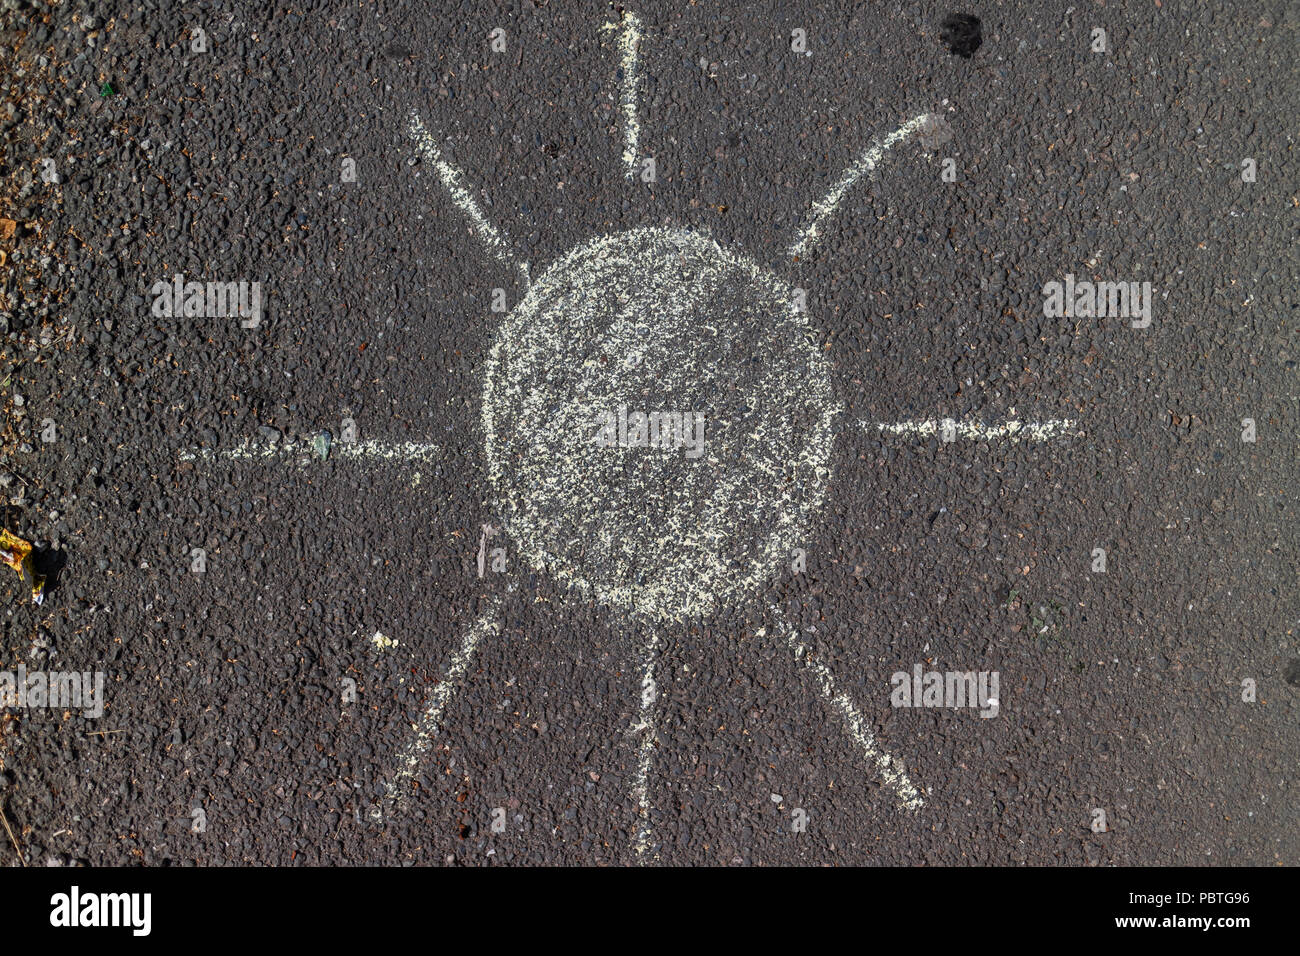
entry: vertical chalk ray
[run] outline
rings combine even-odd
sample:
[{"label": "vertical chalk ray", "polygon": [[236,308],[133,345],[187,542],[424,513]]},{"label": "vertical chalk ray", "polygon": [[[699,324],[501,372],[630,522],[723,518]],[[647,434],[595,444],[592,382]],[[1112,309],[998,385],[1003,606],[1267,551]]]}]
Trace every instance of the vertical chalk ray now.
[{"label": "vertical chalk ray", "polygon": [[641,691],[639,719],[629,730],[638,737],[638,762],[632,788],[632,795],[641,819],[638,825],[633,846],[638,862],[644,862],[644,857],[652,842],[653,830],[650,815],[652,809],[649,794],[649,778],[657,734],[655,722],[655,706],[659,692],[654,677],[655,663],[660,643],[657,633],[652,632],[646,640],[641,663]]},{"label": "vertical chalk ray", "polygon": [[[624,137],[623,161],[626,178],[633,179],[635,174],[640,134],[638,111],[638,98],[640,78],[640,68],[638,56],[641,39],[641,21],[635,14],[624,13],[618,43],[621,55],[620,66],[621,78],[619,99]],[[618,24],[606,23],[602,29],[618,29]]]},{"label": "vertical chalk ray", "polygon": [[825,664],[811,656],[797,629],[785,620],[779,609],[774,607],[778,630],[797,660],[812,677],[822,697],[841,719],[847,734],[868,762],[874,766],[885,783],[895,792],[901,807],[908,810],[918,810],[924,803],[919,791],[889,754],[879,749],[867,722],[848,695],[838,690],[831,671]]},{"label": "vertical chalk ray", "polygon": [[431,165],[437,173],[454,204],[468,219],[472,230],[490,254],[506,265],[516,269],[526,285],[530,284],[529,264],[514,254],[511,245],[488,219],[464,183],[461,171],[445,160],[435,138],[426,128],[416,113],[412,112],[409,118],[408,131],[423,159]]},{"label": "vertical chalk ray", "polygon": [[381,802],[373,807],[370,814],[372,820],[381,822],[388,808],[400,808],[406,794],[409,781],[418,771],[420,760],[429,749],[433,739],[439,733],[444,710],[459,687],[480,644],[486,636],[499,634],[501,629],[500,609],[501,597],[493,596],[487,609],[470,627],[457,650],[452,653],[443,680],[436,685],[419,721],[414,727],[414,736],[399,756],[396,772],[387,785],[385,795]]},{"label": "vertical chalk ray", "polygon": [[861,177],[872,172],[888,150],[917,133],[928,122],[932,120],[932,114],[920,114],[885,136],[875,139],[848,169],[824,199],[814,204],[808,221],[787,251],[792,258],[803,256],[816,243],[823,225],[834,213],[846,194]]}]

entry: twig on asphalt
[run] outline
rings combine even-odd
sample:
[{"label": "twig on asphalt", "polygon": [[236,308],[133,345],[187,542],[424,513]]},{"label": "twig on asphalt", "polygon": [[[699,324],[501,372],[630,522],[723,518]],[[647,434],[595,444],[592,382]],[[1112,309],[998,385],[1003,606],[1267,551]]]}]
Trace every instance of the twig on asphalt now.
[{"label": "twig on asphalt", "polygon": [[0,821],[2,821],[18,856],[20,862],[23,867],[27,866],[25,859],[2,808],[0,808]]}]

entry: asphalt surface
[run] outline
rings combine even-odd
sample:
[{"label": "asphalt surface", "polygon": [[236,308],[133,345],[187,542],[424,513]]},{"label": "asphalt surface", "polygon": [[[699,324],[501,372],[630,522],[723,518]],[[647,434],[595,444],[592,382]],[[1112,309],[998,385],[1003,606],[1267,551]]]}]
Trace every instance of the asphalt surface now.
[{"label": "asphalt surface", "polygon": [[[52,579],[41,607],[3,567],[0,667],[105,672],[105,715],[12,708],[1,718],[0,861],[36,864],[1248,864],[1296,863],[1300,696],[1297,503],[1296,5],[1279,2],[1084,4],[637,4],[639,155],[655,157],[655,183],[624,175],[620,9],[597,3],[443,4],[50,4],[4,3],[0,214],[18,225],[1,243],[5,527],[34,542]],[[494,288],[516,305],[527,283],[485,246],[406,132],[415,110],[475,201],[535,276],[584,242],[644,226],[698,231],[808,294],[808,314],[840,405],[824,500],[805,531],[806,570],[781,569],[751,594],[681,621],[646,621],[530,566],[505,529],[505,572],[477,566],[482,524],[506,519],[489,483],[481,412],[487,359],[504,316],[492,310]],[[785,254],[810,212],[875,138],[923,113],[941,114],[952,136],[945,144],[903,143],[848,193],[807,256]],[[498,596],[502,623],[467,663],[397,811],[369,819],[468,630]],[[257,329],[225,317],[156,317],[150,289],[180,272],[189,280],[262,282],[265,313]],[[925,799],[909,811],[854,742],[805,666],[773,635],[788,620]],[[1043,285],[1069,275],[1153,284],[1150,327],[1116,317],[1045,318]],[[890,706],[890,675],[915,667],[1000,674],[999,712]],[[1041,443],[882,435],[855,423],[949,419],[978,422],[1072,420],[1077,429]],[[244,444],[341,437],[346,417],[362,440],[436,444],[432,458],[220,456]],[[643,814],[635,795],[646,632],[657,634],[653,746]],[[951,54],[939,37],[951,12],[979,16],[983,43],[968,57]],[[791,50],[792,30],[806,30],[808,56]]]}]

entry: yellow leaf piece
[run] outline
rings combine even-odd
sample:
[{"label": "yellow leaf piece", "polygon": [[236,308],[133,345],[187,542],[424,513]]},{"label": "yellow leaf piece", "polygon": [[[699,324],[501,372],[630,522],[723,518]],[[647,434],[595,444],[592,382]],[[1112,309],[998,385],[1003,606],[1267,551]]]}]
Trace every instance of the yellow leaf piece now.
[{"label": "yellow leaf piece", "polygon": [[35,573],[32,561],[32,544],[4,529],[0,529],[0,561],[12,568],[31,589],[33,604],[43,604],[45,578]]}]

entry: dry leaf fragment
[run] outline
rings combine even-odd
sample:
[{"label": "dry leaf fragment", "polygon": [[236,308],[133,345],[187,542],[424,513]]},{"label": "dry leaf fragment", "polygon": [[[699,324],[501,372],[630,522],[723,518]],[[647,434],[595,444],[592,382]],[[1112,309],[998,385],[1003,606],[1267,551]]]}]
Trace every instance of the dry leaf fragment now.
[{"label": "dry leaf fragment", "polygon": [[32,544],[4,529],[0,529],[0,561],[12,568],[31,589],[33,604],[43,604],[45,578],[35,573],[32,561]]}]

